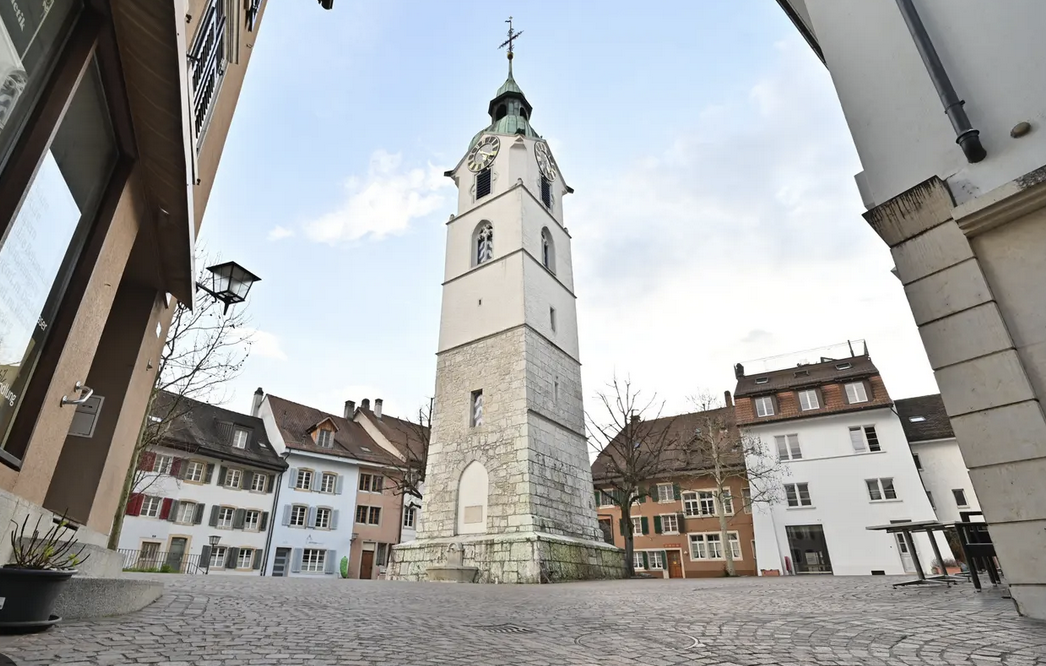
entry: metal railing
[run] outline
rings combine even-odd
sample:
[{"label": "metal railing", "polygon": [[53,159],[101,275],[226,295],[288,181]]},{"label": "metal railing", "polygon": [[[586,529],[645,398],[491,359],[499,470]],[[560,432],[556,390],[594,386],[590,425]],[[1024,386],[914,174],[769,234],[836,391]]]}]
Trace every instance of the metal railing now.
[{"label": "metal railing", "polygon": [[203,134],[208,117],[226,68],[225,37],[227,18],[225,14],[223,0],[212,0],[198,29],[192,50],[189,56],[190,72],[193,89],[193,103],[194,125],[198,141],[202,141]]},{"label": "metal railing", "polygon": [[206,563],[200,561],[201,555],[191,555],[187,553],[174,551],[163,551],[150,549],[142,550],[120,549],[119,553],[123,558],[123,570],[132,572],[159,573],[203,574]]}]

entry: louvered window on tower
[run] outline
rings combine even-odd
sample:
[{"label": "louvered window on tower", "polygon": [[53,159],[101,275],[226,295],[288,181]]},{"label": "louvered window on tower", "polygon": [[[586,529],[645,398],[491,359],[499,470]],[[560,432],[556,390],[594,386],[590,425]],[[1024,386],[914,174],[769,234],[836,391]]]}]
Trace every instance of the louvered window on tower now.
[{"label": "louvered window on tower", "polygon": [[478,199],[488,195],[491,193],[491,170],[488,168],[477,174],[476,181],[476,199]]},{"label": "louvered window on tower", "polygon": [[547,178],[543,177],[541,179],[541,199],[545,206],[550,209],[552,208],[552,192],[551,183]]}]

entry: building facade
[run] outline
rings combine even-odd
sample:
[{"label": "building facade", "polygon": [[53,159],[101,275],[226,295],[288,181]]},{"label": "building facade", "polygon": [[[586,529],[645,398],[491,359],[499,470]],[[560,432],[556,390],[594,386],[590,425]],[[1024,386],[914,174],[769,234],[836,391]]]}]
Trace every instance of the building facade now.
[{"label": "building facade", "polygon": [[[936,519],[915,465],[904,432],[882,379],[862,343],[851,343],[841,348],[807,351],[799,364],[783,356],[755,367],[736,366],[735,408],[738,427],[751,437],[759,439],[778,458],[783,469],[780,502],[753,507],[753,520],[760,573],[857,575],[914,573],[914,561],[903,538],[866,528],[892,523]],[[929,538],[920,533],[914,536],[919,558],[927,574],[934,563]],[[951,553],[943,537],[936,539],[944,557]]]},{"label": "building facade", "polygon": [[[166,572],[259,575],[263,563],[277,484],[288,466],[269,444],[262,420],[170,394],[159,394],[157,402],[179,400],[178,413],[165,432],[161,446],[152,447],[140,455],[122,527],[119,546],[125,569]],[[219,542],[213,548],[208,541],[217,535]]]},{"label": "building facade", "polygon": [[[175,302],[194,298],[193,249],[265,5],[227,0],[179,0],[143,3],[126,0],[65,0],[5,3],[0,12],[0,266],[9,278],[0,305],[0,512],[15,519],[67,513],[77,528],[77,540],[100,549],[85,563],[84,574],[110,574],[104,551],[154,380],[154,370]],[[9,540],[0,538],[0,560],[9,557]]]},{"label": "building facade", "polygon": [[1046,334],[1042,296],[1046,265],[1041,259],[1046,248],[1046,132],[1046,80],[1022,75],[1029,63],[1043,62],[1046,52],[1038,27],[1046,20],[1046,5],[1036,0],[984,3],[968,0],[841,3],[830,0],[778,0],[780,4],[830,71],[863,168],[856,180],[867,210],[865,218],[891,250],[960,448],[1019,612],[1046,619],[1046,483],[1046,420],[1041,403],[1046,396]]},{"label": "building facade", "polygon": [[531,125],[532,107],[513,78],[510,58],[509,76],[489,104],[490,124],[475,135],[457,166],[446,172],[459,189],[457,212],[447,224],[447,244],[431,441],[427,464],[424,515],[415,541],[399,547],[391,574],[398,579],[425,579],[428,568],[445,564],[449,546],[461,543],[464,564],[477,567],[479,581],[536,582],[541,580],[620,576],[621,555],[602,541],[595,515],[583,413],[575,299],[569,235],[564,224],[563,198],[570,193],[548,146]]}]

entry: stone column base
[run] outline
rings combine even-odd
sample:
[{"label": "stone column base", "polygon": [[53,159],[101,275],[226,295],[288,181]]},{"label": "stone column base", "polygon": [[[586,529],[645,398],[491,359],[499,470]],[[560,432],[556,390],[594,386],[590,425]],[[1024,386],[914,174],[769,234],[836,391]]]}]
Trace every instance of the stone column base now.
[{"label": "stone column base", "polygon": [[619,579],[625,577],[624,555],[621,549],[605,543],[541,533],[531,532],[496,535],[475,535],[419,540],[393,546],[392,560],[386,573],[389,580],[426,581],[428,569],[446,565],[448,549],[452,544],[461,544],[464,566],[479,568],[475,583],[534,583],[602,579]]}]

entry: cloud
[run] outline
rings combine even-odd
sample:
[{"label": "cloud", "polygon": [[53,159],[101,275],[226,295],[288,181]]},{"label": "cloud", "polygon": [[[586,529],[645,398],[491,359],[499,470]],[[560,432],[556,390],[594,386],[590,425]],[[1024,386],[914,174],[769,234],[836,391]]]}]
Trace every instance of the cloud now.
[{"label": "cloud", "polygon": [[268,241],[276,241],[295,236],[295,231],[278,225],[268,232],[267,237]]},{"label": "cloud", "polygon": [[288,356],[284,351],[281,346],[279,337],[272,333],[256,329],[249,328],[245,328],[240,330],[244,340],[249,340],[251,347],[250,352],[252,356],[282,361],[288,360]]},{"label": "cloud", "polygon": [[401,154],[391,154],[383,150],[372,153],[367,175],[363,178],[352,177],[346,183],[347,198],[339,208],[302,225],[306,235],[311,241],[332,244],[356,241],[366,237],[377,239],[405,232],[413,219],[426,216],[444,207],[446,189],[453,186],[440,169],[430,164],[423,168],[403,169]]}]

